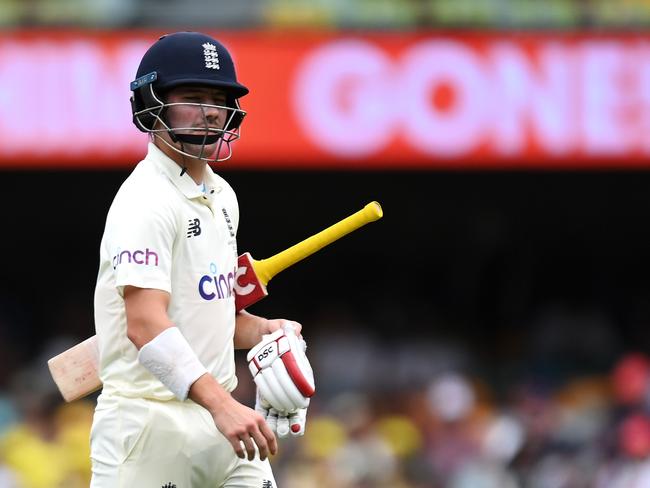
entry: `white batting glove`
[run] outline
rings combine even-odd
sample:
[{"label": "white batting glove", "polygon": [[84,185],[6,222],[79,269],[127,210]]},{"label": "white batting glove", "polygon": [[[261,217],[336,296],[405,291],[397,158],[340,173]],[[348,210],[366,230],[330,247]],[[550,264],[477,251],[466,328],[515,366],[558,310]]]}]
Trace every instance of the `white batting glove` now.
[{"label": "white batting glove", "polygon": [[275,409],[264,399],[261,396],[258,388],[256,399],[255,410],[263,416],[271,429],[279,438],[283,438],[290,434],[293,436],[303,436],[305,432],[306,417],[307,413],[307,408],[301,408],[292,413],[279,412]]},{"label": "white batting glove", "polygon": [[289,430],[296,435],[303,435],[308,401],[315,391],[313,371],[305,354],[306,344],[304,340],[299,339],[292,323],[287,321],[283,328],[272,333],[264,335],[262,341],[250,350],[247,356],[249,366],[258,390],[258,398],[255,408],[264,416],[271,427],[275,424],[275,431],[283,438]]}]

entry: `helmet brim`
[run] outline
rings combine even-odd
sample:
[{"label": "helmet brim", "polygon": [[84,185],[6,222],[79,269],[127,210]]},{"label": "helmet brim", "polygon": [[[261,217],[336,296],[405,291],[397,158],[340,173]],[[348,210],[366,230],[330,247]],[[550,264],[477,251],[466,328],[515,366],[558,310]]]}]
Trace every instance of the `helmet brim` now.
[{"label": "helmet brim", "polygon": [[183,85],[208,86],[218,88],[231,95],[237,98],[243,97],[249,93],[249,89],[243,85],[237,82],[232,82],[216,80],[211,80],[203,78],[194,78],[182,77],[184,78],[168,79],[163,85],[162,83],[153,85],[157,88],[164,91]]}]

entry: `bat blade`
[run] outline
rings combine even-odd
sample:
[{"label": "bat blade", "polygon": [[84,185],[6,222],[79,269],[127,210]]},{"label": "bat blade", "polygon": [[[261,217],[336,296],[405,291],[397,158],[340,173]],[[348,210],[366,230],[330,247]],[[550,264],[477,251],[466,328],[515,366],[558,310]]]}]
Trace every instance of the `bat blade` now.
[{"label": "bat blade", "polygon": [[68,402],[74,401],[100,389],[102,385],[98,375],[99,355],[96,336],[93,336],[52,358],[47,362],[51,374],[64,399]]}]

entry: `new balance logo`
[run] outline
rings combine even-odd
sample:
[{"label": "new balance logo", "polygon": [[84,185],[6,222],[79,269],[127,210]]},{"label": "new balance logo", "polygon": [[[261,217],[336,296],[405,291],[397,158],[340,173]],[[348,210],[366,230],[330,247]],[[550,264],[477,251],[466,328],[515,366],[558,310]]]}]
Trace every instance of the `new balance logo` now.
[{"label": "new balance logo", "polygon": [[201,233],[200,222],[201,221],[197,218],[194,219],[190,219],[188,222],[189,224],[187,232],[187,238],[189,238],[195,236],[199,236]]},{"label": "new balance logo", "polygon": [[177,488],[176,485],[170,482],[162,486],[162,488]]},{"label": "new balance logo", "polygon": [[273,483],[269,480],[264,480],[261,488],[273,488]]}]

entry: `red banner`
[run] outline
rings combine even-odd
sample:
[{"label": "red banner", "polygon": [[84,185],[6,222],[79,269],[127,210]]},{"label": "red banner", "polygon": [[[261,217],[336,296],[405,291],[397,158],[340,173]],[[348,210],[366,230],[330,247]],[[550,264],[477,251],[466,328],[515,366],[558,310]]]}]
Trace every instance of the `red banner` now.
[{"label": "red banner", "polygon": [[[524,35],[480,34],[295,34],[212,32],[233,52],[240,80],[252,90],[241,102],[248,113],[228,167],[365,168],[542,168],[650,167],[650,36],[528,34]],[[158,37],[158,32],[126,32],[110,33],[29,31],[0,34],[0,167],[83,167],[132,166],[143,154],[147,138],[131,124],[129,83],[145,50]]]}]

